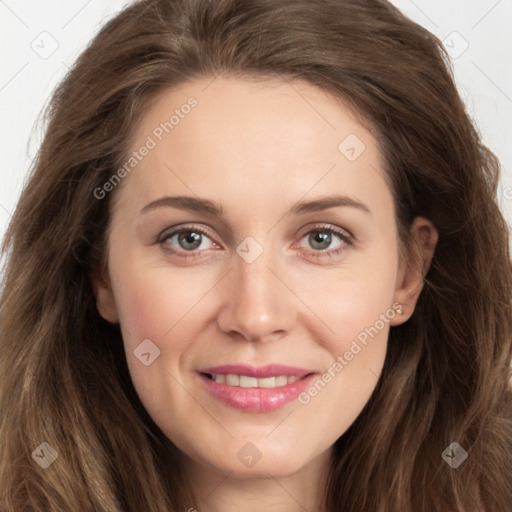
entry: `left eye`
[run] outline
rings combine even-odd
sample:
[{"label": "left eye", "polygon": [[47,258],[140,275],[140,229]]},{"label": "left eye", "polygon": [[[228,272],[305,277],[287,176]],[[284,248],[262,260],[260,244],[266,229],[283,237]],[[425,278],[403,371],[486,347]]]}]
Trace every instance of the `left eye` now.
[{"label": "left eye", "polygon": [[[332,229],[323,228],[321,229],[317,229],[311,230],[302,237],[301,242],[305,239],[311,248],[317,251],[325,251],[329,249],[334,250],[342,246],[346,243],[348,243],[347,237],[340,233],[338,233]],[[333,246],[332,243],[337,240],[337,244]]]}]

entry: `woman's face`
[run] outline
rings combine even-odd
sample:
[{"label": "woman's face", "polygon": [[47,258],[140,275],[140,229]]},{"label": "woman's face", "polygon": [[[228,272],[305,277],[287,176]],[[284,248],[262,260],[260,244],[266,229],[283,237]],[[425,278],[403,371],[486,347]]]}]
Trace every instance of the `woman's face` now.
[{"label": "woman's face", "polygon": [[[331,447],[356,419],[372,394],[384,364],[389,327],[405,321],[411,314],[421,285],[400,259],[392,195],[384,178],[382,163],[374,137],[344,108],[316,87],[303,82],[258,82],[232,78],[201,78],[160,94],[143,117],[126,167],[113,204],[108,254],[108,276],[95,282],[99,310],[106,319],[121,324],[128,367],[137,393],[156,425],[196,464],[234,475],[286,475],[328,456]],[[397,314],[397,303],[403,304],[403,314]]]}]

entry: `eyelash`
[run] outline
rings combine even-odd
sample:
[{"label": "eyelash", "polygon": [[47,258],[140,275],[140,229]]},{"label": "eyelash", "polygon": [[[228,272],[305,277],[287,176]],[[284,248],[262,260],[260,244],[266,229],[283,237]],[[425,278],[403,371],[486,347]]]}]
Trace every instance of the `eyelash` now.
[{"label": "eyelash", "polygon": [[[338,248],[331,250],[312,250],[312,257],[331,257],[336,256],[348,246],[354,245],[354,238],[348,231],[328,225],[317,225],[300,235],[299,243],[306,235],[313,233],[324,233],[335,234],[341,239],[342,243]],[[166,242],[169,239],[184,232],[192,232],[204,235],[211,239],[213,244],[218,245],[213,241],[213,237],[207,230],[192,225],[179,228],[160,236],[156,243],[161,245],[163,250],[184,259],[201,257],[197,254],[202,251],[178,251],[170,247]]]}]

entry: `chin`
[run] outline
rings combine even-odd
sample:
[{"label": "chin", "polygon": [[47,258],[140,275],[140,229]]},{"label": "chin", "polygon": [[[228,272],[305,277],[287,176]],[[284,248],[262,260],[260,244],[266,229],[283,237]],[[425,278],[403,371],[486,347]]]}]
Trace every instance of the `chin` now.
[{"label": "chin", "polygon": [[285,477],[295,473],[307,466],[317,457],[317,453],[308,454],[305,450],[303,441],[292,445],[284,446],[277,446],[265,439],[252,441],[247,440],[234,439],[230,446],[223,447],[219,454],[209,453],[207,459],[201,454],[200,459],[217,472],[228,475],[233,478],[268,478],[269,474],[275,477]]}]

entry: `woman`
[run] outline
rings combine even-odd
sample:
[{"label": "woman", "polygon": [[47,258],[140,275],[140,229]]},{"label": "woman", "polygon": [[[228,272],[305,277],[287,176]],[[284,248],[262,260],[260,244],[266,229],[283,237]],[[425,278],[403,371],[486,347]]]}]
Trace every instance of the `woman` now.
[{"label": "woman", "polygon": [[412,511],[501,512],[512,509],[512,431],[510,378],[511,350],[511,272],[506,225],[494,199],[499,169],[497,158],[482,145],[457,93],[439,41],[384,1],[258,1],[149,0],[131,5],[103,28],[53,95],[45,139],[3,245],[7,263],[1,302],[0,510],[97,511],[239,510]]}]

